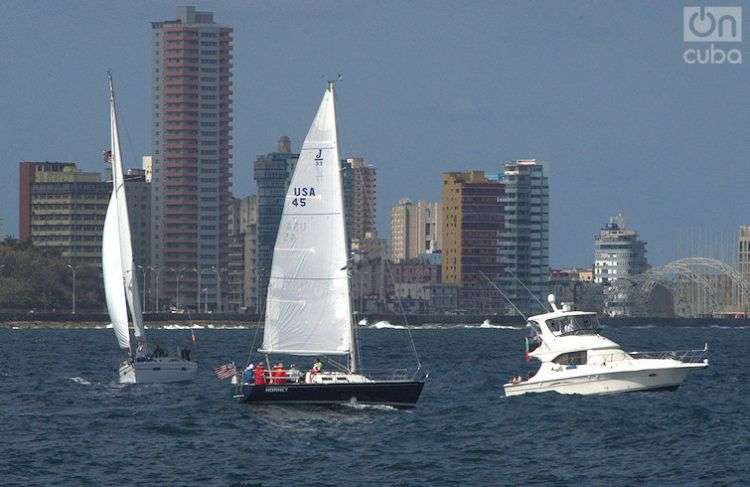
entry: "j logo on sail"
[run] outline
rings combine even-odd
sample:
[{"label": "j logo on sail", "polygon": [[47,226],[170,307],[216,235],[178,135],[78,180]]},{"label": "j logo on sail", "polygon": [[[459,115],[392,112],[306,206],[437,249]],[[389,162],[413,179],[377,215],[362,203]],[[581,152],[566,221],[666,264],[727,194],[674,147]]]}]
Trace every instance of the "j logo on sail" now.
[{"label": "j logo on sail", "polygon": [[316,166],[322,166],[323,164],[322,149],[318,149],[318,153],[316,154],[314,159]]}]

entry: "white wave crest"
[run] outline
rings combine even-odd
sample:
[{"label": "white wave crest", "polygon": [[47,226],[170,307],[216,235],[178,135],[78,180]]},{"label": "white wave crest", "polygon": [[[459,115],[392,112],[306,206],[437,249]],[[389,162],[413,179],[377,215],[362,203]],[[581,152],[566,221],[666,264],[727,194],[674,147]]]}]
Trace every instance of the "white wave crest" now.
[{"label": "white wave crest", "polygon": [[213,328],[213,325],[208,325],[205,327],[201,325],[195,324],[188,325],[172,324],[168,324],[170,325],[165,325],[161,327],[162,329],[171,330],[197,329]]},{"label": "white wave crest", "polygon": [[387,405],[373,404],[363,404],[352,400],[345,404],[345,406],[356,410],[367,410],[390,411],[398,411],[398,409],[392,406]]},{"label": "white wave crest", "polygon": [[405,329],[407,328],[401,325],[394,325],[390,323],[387,321],[380,321],[368,327],[370,328],[377,329]]},{"label": "white wave crest", "polygon": [[73,377],[68,379],[80,385],[87,385],[85,386],[91,385],[91,382],[90,382],[85,379],[81,377]]}]

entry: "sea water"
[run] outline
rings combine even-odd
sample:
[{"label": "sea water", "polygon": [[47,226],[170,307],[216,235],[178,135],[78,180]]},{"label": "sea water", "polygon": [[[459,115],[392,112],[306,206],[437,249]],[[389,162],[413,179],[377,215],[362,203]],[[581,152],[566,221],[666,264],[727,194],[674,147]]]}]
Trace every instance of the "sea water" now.
[{"label": "sea water", "polygon": [[[216,381],[210,368],[233,359],[240,367],[248,358],[256,330],[195,329],[197,344],[193,355],[201,362],[195,383],[125,386],[117,385],[115,367],[122,358],[111,330],[56,329],[0,330],[0,484],[5,485],[421,485],[747,485],[750,480],[749,328],[647,328],[609,327],[603,332],[629,350],[701,349],[706,341],[710,349],[710,368],[692,373],[678,391],[581,397],[551,393],[505,398],[501,386],[510,376],[527,372],[523,351],[524,330],[511,327],[493,328],[479,325],[430,326],[412,331],[422,365],[431,374],[415,410],[355,405],[340,407],[251,406],[234,401],[229,383]],[[415,368],[407,330],[380,326],[374,328],[358,327],[363,369]],[[191,340],[191,330],[150,330],[150,340],[167,347]],[[299,367],[311,365],[295,358]]]}]

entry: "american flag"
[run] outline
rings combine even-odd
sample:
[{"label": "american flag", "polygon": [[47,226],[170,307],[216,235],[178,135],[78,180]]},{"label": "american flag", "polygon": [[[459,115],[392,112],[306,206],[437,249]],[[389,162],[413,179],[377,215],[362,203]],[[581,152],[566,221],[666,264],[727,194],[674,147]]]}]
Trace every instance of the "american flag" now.
[{"label": "american flag", "polygon": [[225,364],[214,367],[213,371],[216,376],[219,380],[224,380],[233,376],[236,375],[237,371],[234,362],[229,363]]}]

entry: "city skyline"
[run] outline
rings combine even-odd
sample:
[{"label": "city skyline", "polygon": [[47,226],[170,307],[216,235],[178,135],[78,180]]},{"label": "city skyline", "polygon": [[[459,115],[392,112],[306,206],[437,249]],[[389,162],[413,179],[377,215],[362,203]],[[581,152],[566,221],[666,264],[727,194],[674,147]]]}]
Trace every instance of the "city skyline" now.
[{"label": "city skyline", "polygon": [[[742,196],[750,181],[746,166],[750,153],[745,144],[750,111],[741,101],[748,74],[745,66],[689,66],[682,62],[682,4],[604,4],[531,7],[516,3],[467,5],[456,13],[449,3],[429,5],[371,4],[243,4],[195,2],[196,9],[213,11],[217,20],[235,28],[235,45],[245,47],[246,54],[235,56],[234,192],[239,197],[255,192],[251,162],[287,133],[298,147],[325,78],[344,73],[339,90],[342,157],[357,154],[378,165],[378,231],[387,236],[388,209],[400,199],[437,201],[442,171],[477,169],[496,174],[507,160],[533,158],[550,163],[550,265],[579,265],[592,262],[591,237],[609,215],[622,212],[648,243],[650,260],[658,265],[674,258],[673,239],[682,229],[708,227],[720,232],[734,231],[747,220],[750,201]],[[140,167],[140,154],[149,154],[150,22],[173,17],[175,6],[186,2],[108,6],[106,12],[82,5],[4,3],[0,8],[2,26],[8,40],[0,49],[6,67],[0,74],[6,123],[0,129],[3,152],[0,180],[3,232],[17,235],[18,180],[15,170],[21,160],[76,161],[84,171],[102,171],[99,153],[107,144],[105,70],[112,67],[117,80],[127,167]],[[328,36],[307,35],[306,21]],[[286,35],[266,41],[282,27]]]}]

